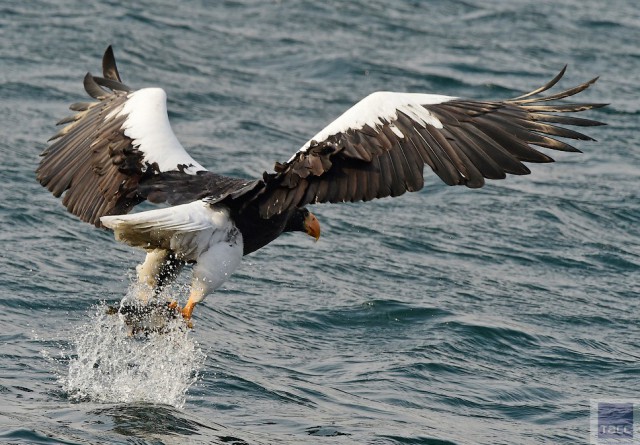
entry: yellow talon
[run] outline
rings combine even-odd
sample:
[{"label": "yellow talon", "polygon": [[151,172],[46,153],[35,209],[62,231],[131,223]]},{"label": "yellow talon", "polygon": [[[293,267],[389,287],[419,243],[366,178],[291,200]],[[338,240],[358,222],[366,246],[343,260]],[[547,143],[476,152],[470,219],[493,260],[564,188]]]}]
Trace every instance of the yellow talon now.
[{"label": "yellow talon", "polygon": [[191,321],[192,314],[195,307],[197,303],[190,298],[182,309],[179,306],[177,301],[172,301],[167,303],[167,308],[170,310],[175,310],[176,312],[180,312],[182,316],[185,320],[188,328],[193,328],[193,324]]},{"label": "yellow talon", "polygon": [[193,312],[193,310],[196,304],[191,301],[188,301],[186,305],[184,307],[181,312],[183,317],[187,320],[190,320]]},{"label": "yellow talon", "polygon": [[191,316],[196,303],[187,303],[184,308],[180,308],[176,300],[167,303],[167,308],[172,311],[174,310],[182,315],[185,320],[186,324],[189,329],[193,329],[193,324],[191,320]]}]

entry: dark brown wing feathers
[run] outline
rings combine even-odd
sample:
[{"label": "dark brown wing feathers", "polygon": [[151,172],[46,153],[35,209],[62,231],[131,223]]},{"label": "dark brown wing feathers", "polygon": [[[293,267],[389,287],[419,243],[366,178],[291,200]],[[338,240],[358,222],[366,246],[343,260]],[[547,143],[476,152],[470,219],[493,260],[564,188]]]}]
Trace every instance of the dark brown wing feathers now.
[{"label": "dark brown wing feathers", "polygon": [[[550,104],[581,92],[593,84],[597,78],[558,93],[542,97],[532,97],[551,89],[565,73],[566,66],[561,72],[545,85],[526,94],[505,101],[489,102],[456,99],[424,107],[444,125],[442,129],[417,124],[408,116],[399,111],[393,122],[384,121],[375,128],[352,129],[329,137],[323,141],[312,141],[308,149],[297,153],[291,161],[276,166],[275,173],[264,175],[265,188],[258,196],[262,216],[266,218],[294,207],[323,202],[365,201],[388,196],[396,196],[423,188],[423,169],[426,163],[446,184],[482,187],[485,179],[502,179],[508,174],[524,175],[531,172],[522,162],[553,162],[552,158],[533,147],[542,147],[563,151],[580,151],[556,137],[579,140],[593,140],[590,136],[559,125],[584,126],[602,125],[598,121],[553,113],[577,112],[601,107],[607,104],[590,103],[578,104]],[[405,137],[398,136],[391,126],[400,131]]]},{"label": "dark brown wing feathers", "polygon": [[65,193],[63,203],[69,211],[88,222],[100,227],[100,216],[125,213],[144,199],[136,194],[137,186],[144,175],[142,161],[143,155],[132,145],[132,141],[120,131],[125,117],[116,117],[106,121],[104,117],[124,104],[130,89],[121,82],[110,46],[103,59],[103,78],[92,76],[89,72],[84,79],[84,86],[87,93],[99,101],[73,104],[70,108],[78,113],[61,120],[58,125],[67,125],[50,139],[53,143],[42,153],[42,160],[36,172],[38,181],[57,197]]},{"label": "dark brown wing feathers", "polygon": [[115,60],[115,58],[111,44],[106,50],[103,56],[102,63],[103,74],[104,78],[116,81],[122,84],[122,82]]}]

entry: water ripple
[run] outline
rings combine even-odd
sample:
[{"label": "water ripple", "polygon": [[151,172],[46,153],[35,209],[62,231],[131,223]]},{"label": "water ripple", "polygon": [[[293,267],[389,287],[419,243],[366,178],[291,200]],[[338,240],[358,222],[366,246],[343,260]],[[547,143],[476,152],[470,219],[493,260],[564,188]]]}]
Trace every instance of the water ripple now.
[{"label": "water ripple", "polygon": [[[0,395],[0,441],[22,443],[195,443],[485,444],[583,443],[589,422],[588,398],[637,398],[640,270],[640,208],[636,183],[640,173],[639,94],[638,7],[630,0],[610,4],[594,1],[489,3],[477,0],[418,2],[408,0],[268,2],[249,0],[186,3],[58,0],[35,0],[1,5],[0,92],[3,121],[0,202],[0,306]],[[167,90],[170,119],[177,136],[199,162],[221,173],[255,178],[287,158],[311,136],[359,99],[376,90],[431,92],[490,100],[512,97],[546,81],[565,64],[570,64],[561,88],[601,75],[596,87],[583,92],[582,101],[611,102],[611,106],[584,114],[609,125],[587,129],[598,141],[578,144],[584,154],[554,153],[558,163],[530,166],[533,174],[490,183],[480,191],[445,187],[427,170],[423,191],[377,202],[313,207],[324,229],[318,243],[289,234],[245,260],[237,275],[196,309],[193,331],[145,343],[122,335],[115,322],[95,313],[101,301],[116,302],[126,295],[142,254],[114,242],[112,235],[80,222],[34,181],[38,156],[71,102],[84,100],[81,82],[86,71],[99,72],[102,50],[113,43],[124,80],[133,87],[159,86]],[[184,302],[187,277],[167,292]]]}]

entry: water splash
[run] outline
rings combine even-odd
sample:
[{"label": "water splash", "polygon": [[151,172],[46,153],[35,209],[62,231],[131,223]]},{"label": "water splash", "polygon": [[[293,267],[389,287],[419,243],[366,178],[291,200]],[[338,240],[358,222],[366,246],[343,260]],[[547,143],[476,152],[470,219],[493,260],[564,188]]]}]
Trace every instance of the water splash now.
[{"label": "water splash", "polygon": [[90,321],[77,328],[72,342],[75,350],[75,355],[70,358],[67,375],[61,377],[61,382],[70,399],[74,401],[90,400],[95,402],[116,403],[144,402],[166,404],[179,408],[184,406],[187,390],[198,378],[199,370],[205,361],[205,355],[195,340],[191,338],[181,319],[170,320],[164,333],[151,333],[145,336],[131,336],[127,327],[118,316],[107,315],[107,306],[103,304],[97,306],[95,314],[90,317]]}]

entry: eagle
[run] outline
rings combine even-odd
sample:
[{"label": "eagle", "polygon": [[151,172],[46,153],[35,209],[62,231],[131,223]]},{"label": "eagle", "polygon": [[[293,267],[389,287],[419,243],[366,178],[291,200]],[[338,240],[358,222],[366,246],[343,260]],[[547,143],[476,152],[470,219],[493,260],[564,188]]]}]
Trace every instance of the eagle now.
[{"label": "eagle", "polygon": [[[424,184],[423,170],[426,164],[445,184],[479,188],[489,179],[504,179],[508,174],[523,175],[531,173],[523,162],[546,163],[554,161],[538,147],[574,153],[580,150],[557,138],[594,141],[591,137],[565,126],[589,127],[603,124],[597,121],[565,114],[598,108],[607,104],[557,102],[581,92],[597,81],[597,77],[567,90],[545,95],[564,75],[566,66],[546,85],[512,99],[491,101],[466,99],[444,95],[379,91],[365,97],[316,134],[285,162],[276,162],[273,170],[256,179],[234,178],[209,171],[189,155],[173,133],[168,119],[165,90],[156,87],[133,90],[122,82],[111,45],[102,58],[102,77],[85,74],[84,88],[93,101],[71,104],[74,114],[57,122],[63,128],[50,139],[36,171],[37,180],[65,205],[68,211],[94,226],[112,230],[117,240],[146,251],[146,258],[136,269],[141,301],[156,295],[188,264],[194,265],[187,304],[177,310],[189,321],[196,305],[222,285],[240,265],[242,257],[262,248],[286,232],[303,232],[317,240],[321,234],[319,220],[305,207],[311,204],[368,201],[420,190]],[[164,205],[152,210],[128,213],[143,201]]]}]

